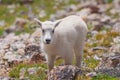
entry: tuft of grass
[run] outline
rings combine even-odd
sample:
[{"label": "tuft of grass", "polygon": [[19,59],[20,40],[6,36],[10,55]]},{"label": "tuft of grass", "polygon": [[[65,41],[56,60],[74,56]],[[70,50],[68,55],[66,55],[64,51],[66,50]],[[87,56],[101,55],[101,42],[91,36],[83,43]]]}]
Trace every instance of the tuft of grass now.
[{"label": "tuft of grass", "polygon": [[98,33],[95,37],[95,39],[98,40],[97,45],[98,46],[103,46],[107,47],[111,46],[111,42],[113,42],[113,38],[114,38],[120,35],[120,33],[119,32],[109,31],[105,33],[106,34]]},{"label": "tuft of grass", "polygon": [[[45,69],[47,69],[47,68],[46,64],[41,63],[43,64],[26,64],[20,63],[22,64],[19,64],[12,69],[9,74],[10,77],[18,79],[19,78],[20,70],[20,69],[25,68],[26,72],[25,70],[25,77],[31,78],[29,79],[32,80],[45,80],[46,76]],[[29,75],[27,71],[28,68],[30,68],[33,67],[39,68],[40,66],[40,68],[41,69],[37,70],[37,74]]]},{"label": "tuft of grass", "polygon": [[78,75],[76,79],[74,80],[91,80],[93,78],[83,75]]},{"label": "tuft of grass", "polygon": [[87,64],[88,67],[94,69],[99,63],[99,61],[92,58],[90,58],[83,61]]},{"label": "tuft of grass", "polygon": [[0,36],[3,35],[4,29],[5,28],[0,27]]}]

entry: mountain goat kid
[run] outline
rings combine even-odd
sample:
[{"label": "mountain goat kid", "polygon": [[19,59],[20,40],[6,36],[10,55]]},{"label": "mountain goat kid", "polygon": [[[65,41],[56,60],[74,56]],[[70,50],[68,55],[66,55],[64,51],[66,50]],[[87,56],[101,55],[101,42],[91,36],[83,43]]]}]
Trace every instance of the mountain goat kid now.
[{"label": "mountain goat kid", "polygon": [[56,56],[60,56],[64,59],[65,63],[65,65],[71,65],[72,63],[73,57],[73,53],[75,53],[76,61],[76,66],[81,67],[82,56],[84,47],[85,39],[86,39],[87,29],[88,31],[86,23],[81,19],[81,17],[74,15],[70,15],[72,16],[69,16],[65,18],[55,21],[56,22],[48,21],[42,22],[35,18],[34,20],[41,26],[42,35],[41,38],[41,46],[42,46],[44,51],[45,51],[47,61],[49,69],[49,71],[53,68],[54,64],[54,63]]}]

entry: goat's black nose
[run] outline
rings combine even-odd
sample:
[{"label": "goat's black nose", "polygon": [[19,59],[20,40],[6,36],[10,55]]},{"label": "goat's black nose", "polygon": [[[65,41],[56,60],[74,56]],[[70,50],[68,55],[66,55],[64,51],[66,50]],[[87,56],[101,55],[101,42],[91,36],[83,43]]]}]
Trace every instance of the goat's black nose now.
[{"label": "goat's black nose", "polygon": [[46,39],[46,43],[49,44],[51,40],[50,39]]}]

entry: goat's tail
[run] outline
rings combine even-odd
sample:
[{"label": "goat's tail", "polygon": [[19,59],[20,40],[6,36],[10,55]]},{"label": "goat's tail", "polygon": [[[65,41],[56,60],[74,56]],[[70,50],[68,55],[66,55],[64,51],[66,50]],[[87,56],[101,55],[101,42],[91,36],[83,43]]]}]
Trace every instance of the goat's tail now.
[{"label": "goat's tail", "polygon": [[89,9],[83,9],[79,12],[75,14],[79,16],[86,22],[87,21],[87,17],[91,12],[91,10]]},{"label": "goat's tail", "polygon": [[81,16],[81,17],[86,23],[87,19],[87,16]]}]

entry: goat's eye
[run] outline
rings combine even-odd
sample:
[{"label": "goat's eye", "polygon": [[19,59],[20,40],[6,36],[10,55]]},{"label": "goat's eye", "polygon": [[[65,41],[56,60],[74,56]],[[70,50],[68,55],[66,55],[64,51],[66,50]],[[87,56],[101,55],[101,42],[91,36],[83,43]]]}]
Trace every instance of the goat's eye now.
[{"label": "goat's eye", "polygon": [[45,31],[46,30],[42,30],[43,34]]}]

